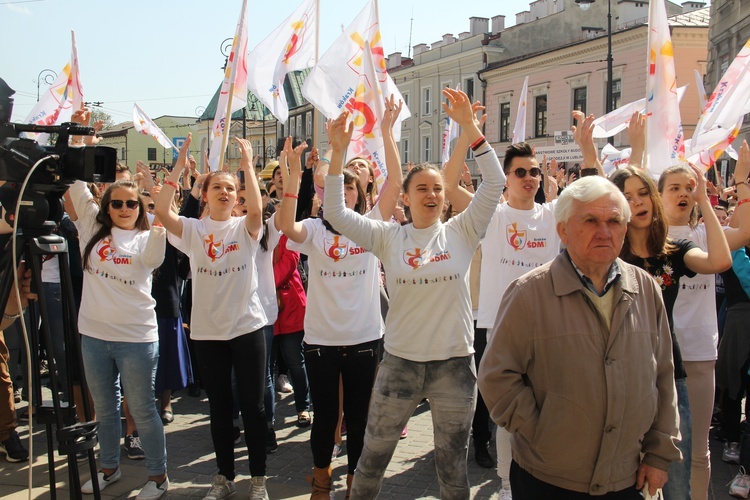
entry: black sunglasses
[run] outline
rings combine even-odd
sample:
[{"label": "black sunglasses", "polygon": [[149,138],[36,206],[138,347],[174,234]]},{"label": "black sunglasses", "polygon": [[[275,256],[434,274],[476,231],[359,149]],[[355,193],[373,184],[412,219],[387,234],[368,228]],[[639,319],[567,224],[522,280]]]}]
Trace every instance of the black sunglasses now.
[{"label": "black sunglasses", "polygon": [[139,202],[136,200],[129,200],[125,201],[121,200],[110,200],[110,205],[113,209],[118,210],[122,208],[124,203],[128,209],[133,210],[139,207]]},{"label": "black sunglasses", "polygon": [[528,170],[524,168],[518,168],[511,172],[515,174],[519,178],[525,178],[528,172],[532,177],[539,177],[541,174],[541,169],[537,167],[533,167]]},{"label": "black sunglasses", "polygon": [[150,210],[154,210],[155,208],[155,204],[153,203],[149,203],[148,205],[148,209]]}]

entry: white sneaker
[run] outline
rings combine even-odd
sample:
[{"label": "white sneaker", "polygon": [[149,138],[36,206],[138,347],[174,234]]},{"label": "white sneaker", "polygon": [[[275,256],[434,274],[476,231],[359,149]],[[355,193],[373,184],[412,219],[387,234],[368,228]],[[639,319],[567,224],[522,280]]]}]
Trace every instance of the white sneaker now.
[{"label": "white sneaker", "polygon": [[741,465],[739,472],[731,482],[729,489],[729,494],[736,497],[747,499],[750,494],[750,476],[747,475],[745,469]]},{"label": "white sneaker", "polygon": [[213,480],[212,485],[207,495],[202,500],[218,500],[231,497],[235,495],[236,491],[235,485],[233,481],[227,480],[225,476],[221,475],[216,475]]},{"label": "white sneaker", "polygon": [[266,489],[266,476],[256,476],[251,478],[251,485],[249,493],[251,500],[270,500]]},{"label": "white sneaker", "polygon": [[283,374],[279,374],[277,378],[276,383],[276,388],[277,392],[284,393],[293,393],[293,388],[288,379],[287,375]]},{"label": "white sneaker", "polygon": [[[115,472],[108,476],[101,471],[98,472],[97,477],[99,486],[99,490],[102,491],[106,488],[111,484],[115,482],[121,478],[121,470],[118,468]],[[92,480],[88,480],[81,488],[81,492],[85,494],[94,494],[94,489]]]},{"label": "white sneaker", "polygon": [[136,498],[136,500],[157,500],[166,493],[169,488],[170,483],[167,477],[160,485],[155,481],[149,480],[144,487],[139,493]]}]

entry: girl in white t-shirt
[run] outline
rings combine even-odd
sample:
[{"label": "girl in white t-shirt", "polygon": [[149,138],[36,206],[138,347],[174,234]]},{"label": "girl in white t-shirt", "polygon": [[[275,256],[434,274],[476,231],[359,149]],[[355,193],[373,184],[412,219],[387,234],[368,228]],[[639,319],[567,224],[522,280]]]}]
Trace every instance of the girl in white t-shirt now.
[{"label": "girl in white t-shirt", "polygon": [[201,379],[209,399],[211,430],[218,469],[207,498],[224,498],[235,493],[234,442],[233,432],[231,375],[234,368],[239,390],[239,404],[243,418],[251,479],[250,498],[267,498],[265,483],[266,461],[265,443],[267,430],[263,399],[265,382],[265,341],[262,329],[267,321],[258,293],[258,279],[255,260],[263,225],[260,194],[252,165],[252,149],[249,141],[237,139],[242,154],[241,167],[245,175],[245,202],[248,213],[242,217],[232,217],[239,187],[236,176],[226,171],[213,171],[206,177],[202,189],[202,197],[208,208],[209,215],[201,219],[180,218],[168,208],[185,164],[191,140],[190,134],[180,150],[177,162],[156,199],[156,213],[169,233],[169,242],[190,257],[193,291],[190,336],[196,343]]},{"label": "girl in white t-shirt", "polygon": [[[146,212],[137,184],[129,180],[113,182],[105,191],[99,205],[84,182],[78,181],[71,186],[69,193],[75,209],[82,251],[84,276],[82,301],[78,319],[84,368],[99,423],[100,470],[96,477],[101,491],[122,477],[119,467],[121,430],[120,415],[121,387],[127,394],[130,411],[139,431],[146,458],[149,480],[139,498],[157,498],[168,489],[165,438],[162,422],[154,404],[154,386],[158,355],[158,332],[154,300],[151,295],[152,273],[163,261],[166,243],[164,228],[155,225],[149,230]],[[92,480],[82,486],[83,493],[93,493]]]},{"label": "girl in white t-shirt", "polygon": [[[707,499],[710,479],[710,453],[708,445],[708,437],[714,402],[714,370],[717,354],[718,330],[715,301],[715,275],[698,275],[693,278],[683,278],[673,312],[674,331],[681,350],[685,370],[692,426],[691,494],[694,500]],[[698,196],[697,189],[705,190],[705,180],[696,178],[696,172],[684,165],[667,168],[660,176],[658,186],[669,225],[669,237],[675,239],[689,239],[706,252],[709,247],[705,223],[697,224],[697,213],[698,207],[708,223],[720,226],[705,191]],[[735,210],[742,211],[739,229],[727,228],[723,232],[731,251],[739,249],[750,241],[750,203],[740,203]],[[747,184],[747,171],[738,174],[736,185],[739,199],[750,202],[750,189]]]},{"label": "girl in white t-shirt", "polygon": [[[391,300],[385,330],[385,355],[380,365],[372,396],[363,451],[358,462],[351,492],[351,498],[372,499],[377,497],[384,473],[407,421],[423,398],[429,399],[433,417],[436,465],[443,498],[468,498],[470,492],[467,467],[468,442],[476,394],[476,372],[473,360],[473,324],[468,277],[470,262],[497,206],[505,180],[496,155],[477,127],[471,103],[465,93],[444,89],[443,94],[451,104],[442,106],[450,118],[458,123],[471,144],[484,179],[468,208],[444,224],[439,219],[444,201],[443,182],[440,172],[430,165],[420,165],[411,170],[403,182],[403,203],[410,207],[413,222],[404,226],[372,220],[345,209],[342,179],[343,159],[352,136],[352,127],[345,131],[346,113],[334,121],[329,130],[333,151],[325,193],[325,215],[331,224],[365,251],[370,251],[383,261]],[[337,313],[333,304],[328,313]]]},{"label": "girl in white t-shirt", "polygon": [[[331,487],[331,460],[336,431],[339,424],[339,379],[343,387],[343,407],[347,425],[348,491],[363,445],[369,403],[378,361],[379,344],[383,330],[380,307],[379,274],[378,260],[374,255],[339,233],[324,220],[312,218],[297,223],[294,219],[301,172],[300,155],[306,146],[302,145],[292,150],[290,137],[281,156],[282,174],[286,175],[285,162],[289,161],[289,175],[283,181],[284,191],[281,206],[276,220],[278,227],[289,237],[287,248],[307,254],[309,267],[307,304],[304,326],[304,351],[310,390],[315,409],[311,435],[311,446],[314,462],[313,497],[329,495]],[[384,139],[388,182],[372,210],[368,212],[366,195],[356,175],[347,171],[345,175],[346,208],[372,220],[389,220],[398,200],[401,184],[400,160],[392,129],[402,105],[395,106],[392,96],[380,124]]]}]

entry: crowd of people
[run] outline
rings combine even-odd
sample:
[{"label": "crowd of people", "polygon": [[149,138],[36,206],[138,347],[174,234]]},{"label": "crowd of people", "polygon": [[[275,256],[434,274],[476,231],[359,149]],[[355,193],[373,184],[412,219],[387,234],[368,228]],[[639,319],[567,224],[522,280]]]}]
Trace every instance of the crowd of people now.
[{"label": "crowd of people", "polygon": [[[138,499],[159,499],[169,488],[165,427],[175,419],[170,397],[175,390],[206,391],[217,472],[204,499],[217,500],[236,494],[235,445],[240,439],[241,418],[251,477],[250,498],[267,500],[266,457],[278,449],[274,427],[274,378],[290,380],[299,427],[311,426],[311,499],[331,499],[332,465],[347,432],[347,499],[376,499],[387,467],[417,405],[428,400],[434,427],[434,453],[441,498],[464,499],[470,496],[467,463],[471,440],[478,465],[498,469],[501,499],[580,498],[635,499],[662,488],[665,499],[707,499],[710,479],[709,429],[718,423],[725,443],[722,459],[742,465],[729,490],[734,496],[750,497],[750,438],[741,431],[741,402],[750,381],[750,345],[742,330],[750,304],[750,147],[743,141],[730,187],[711,181],[695,166],[668,166],[657,180],[644,167],[644,117],[634,113],[628,132],[633,149],[629,164],[606,176],[592,135],[594,117],[573,111],[575,139],[584,155],[579,170],[538,159],[526,142],[509,145],[501,161],[481,131],[486,117],[464,92],[444,89],[444,111],[462,130],[446,166],[409,165],[404,175],[393,128],[403,104],[387,98],[381,124],[388,175],[382,187],[368,158],[346,158],[354,127],[347,112],[326,125],[331,148],[323,155],[287,138],[268,186],[257,177],[251,143],[237,138],[242,161],[237,173],[221,170],[199,174],[187,138],[172,170],[156,176],[140,163],[135,174],[121,166],[116,182],[99,186],[76,181],[65,195],[66,218],[60,226],[81,250],[69,258],[80,261],[78,328],[89,395],[67,383],[68,374],[59,372],[61,398],[77,402],[89,396],[99,423],[99,474],[81,487],[86,494],[120,480],[121,412],[126,416],[125,444],[129,457],[146,459],[148,477]],[[16,430],[13,388],[19,361],[0,343],[0,449],[12,463],[29,459]],[[1,326],[9,332],[30,295],[28,274],[22,271],[21,301],[9,300]],[[44,262],[45,300],[59,304],[59,270],[55,258]],[[469,150],[482,172],[477,189],[463,162]],[[62,343],[47,348],[52,366],[65,367]],[[73,137],[73,148],[93,144],[96,137]],[[89,124],[89,111],[76,111],[74,121]],[[495,431],[496,460],[489,450]]]}]

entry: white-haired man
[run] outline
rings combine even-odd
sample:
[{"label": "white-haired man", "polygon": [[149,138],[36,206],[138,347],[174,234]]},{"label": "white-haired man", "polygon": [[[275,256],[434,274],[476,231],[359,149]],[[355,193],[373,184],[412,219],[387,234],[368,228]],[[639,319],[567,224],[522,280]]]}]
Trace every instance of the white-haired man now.
[{"label": "white-haired man", "polygon": [[558,235],[567,249],[552,261],[522,276],[508,287],[501,303],[495,327],[480,367],[479,385],[494,421],[512,434],[511,488],[514,500],[546,498],[567,499],[589,498],[637,499],[646,480],[652,494],[666,482],[669,463],[681,459],[675,443],[679,435],[669,327],[659,288],[647,273],[618,259],[630,215],[629,205],[618,188],[602,177],[588,177],[575,182],[562,193],[555,208]]}]

